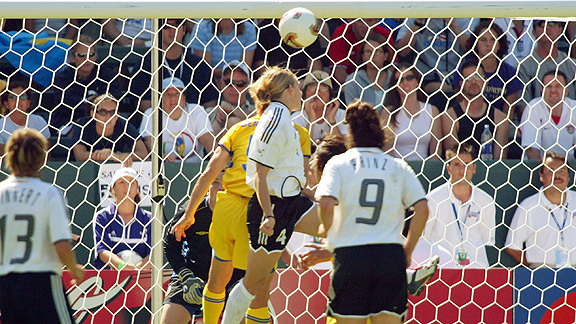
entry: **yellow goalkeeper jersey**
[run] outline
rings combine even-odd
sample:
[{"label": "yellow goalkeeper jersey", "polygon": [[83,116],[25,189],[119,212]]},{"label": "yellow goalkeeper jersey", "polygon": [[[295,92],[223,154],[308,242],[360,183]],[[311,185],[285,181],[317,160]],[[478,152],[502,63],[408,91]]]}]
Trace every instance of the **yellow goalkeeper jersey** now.
[{"label": "yellow goalkeeper jersey", "polygon": [[[247,154],[252,136],[261,116],[256,116],[233,125],[230,129],[223,137],[218,144],[231,154],[232,159],[226,170],[223,179],[223,185],[226,190],[238,195],[245,197],[251,197],[255,191],[246,184],[246,172]],[[299,134],[301,147],[304,157],[310,157],[311,153],[311,141],[308,130],[298,125],[294,124]]]}]

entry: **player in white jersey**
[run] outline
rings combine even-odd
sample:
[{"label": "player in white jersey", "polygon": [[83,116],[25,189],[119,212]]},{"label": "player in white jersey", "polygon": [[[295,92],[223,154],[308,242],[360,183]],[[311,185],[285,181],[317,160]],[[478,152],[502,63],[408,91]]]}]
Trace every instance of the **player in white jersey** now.
[{"label": "player in white jersey", "polygon": [[39,179],[40,171],[46,160],[47,140],[37,131],[30,129],[21,129],[14,132],[7,143],[5,157],[11,176],[0,183],[0,309],[3,324],[19,323],[73,323],[74,321],[61,279],[62,265],[66,266],[75,280],[79,282],[83,279],[84,273],[81,266],[77,263],[71,244],[72,237],[68,226],[69,221],[64,200],[58,189]]},{"label": "player in white jersey", "polygon": [[290,71],[275,67],[266,71],[250,88],[250,93],[255,102],[256,109],[261,113],[261,118],[255,130],[249,147],[246,174],[246,183],[255,190],[255,195],[249,200],[247,220],[251,251],[249,251],[246,275],[232,291],[227,302],[222,324],[235,324],[239,323],[257,293],[268,290],[272,272],[294,229],[295,224],[313,209],[314,203],[308,198],[301,195],[301,191],[306,185],[306,178],[304,173],[303,156],[298,134],[290,118],[290,111],[300,110],[302,93],[295,75]]},{"label": "player in white jersey", "polygon": [[[330,300],[327,309],[328,315],[336,318],[339,323],[360,323],[369,318],[375,323],[400,323],[406,311],[407,295],[405,268],[411,263],[411,255],[426,223],[428,212],[424,190],[408,164],[383,153],[384,135],[380,127],[378,117],[371,104],[356,102],[348,107],[345,120],[350,125],[350,149],[345,153],[334,157],[328,161],[316,192],[316,197],[319,201],[319,213],[327,233],[329,248],[334,251],[334,271],[332,275]],[[401,236],[405,212],[410,207],[415,209],[406,241]]]}]

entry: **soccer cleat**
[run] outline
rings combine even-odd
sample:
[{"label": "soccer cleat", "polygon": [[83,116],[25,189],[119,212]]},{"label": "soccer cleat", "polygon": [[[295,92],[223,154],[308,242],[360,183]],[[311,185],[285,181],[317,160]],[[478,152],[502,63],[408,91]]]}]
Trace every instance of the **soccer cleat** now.
[{"label": "soccer cleat", "polygon": [[439,261],[439,256],[435,255],[430,260],[428,264],[415,268],[410,277],[408,284],[408,294],[415,296],[419,296],[423,290],[425,286],[435,274],[437,270]]}]

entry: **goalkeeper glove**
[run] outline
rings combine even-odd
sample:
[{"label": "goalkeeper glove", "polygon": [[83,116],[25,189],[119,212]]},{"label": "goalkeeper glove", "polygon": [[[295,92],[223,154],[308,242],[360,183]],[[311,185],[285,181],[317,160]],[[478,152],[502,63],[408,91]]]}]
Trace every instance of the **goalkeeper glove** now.
[{"label": "goalkeeper glove", "polygon": [[190,304],[201,305],[202,301],[203,293],[203,289],[205,284],[203,280],[199,278],[194,276],[193,272],[189,268],[184,268],[178,272],[178,276],[182,284],[183,294],[183,298],[186,302]]}]

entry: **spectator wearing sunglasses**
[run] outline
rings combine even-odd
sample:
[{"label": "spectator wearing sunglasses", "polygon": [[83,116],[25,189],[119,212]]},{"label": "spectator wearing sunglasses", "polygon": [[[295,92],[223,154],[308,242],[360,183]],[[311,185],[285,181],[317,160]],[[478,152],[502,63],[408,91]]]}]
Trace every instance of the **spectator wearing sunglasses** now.
[{"label": "spectator wearing sunglasses", "polygon": [[386,108],[382,110],[380,118],[385,131],[394,139],[385,143],[385,150],[391,150],[393,156],[409,161],[422,161],[428,159],[440,159],[441,149],[439,142],[442,136],[442,130],[439,115],[439,110],[434,106],[423,101],[425,97],[420,87],[421,83],[421,76],[416,67],[409,63],[400,63],[394,68],[395,72],[389,83],[385,101]]},{"label": "spectator wearing sunglasses", "polygon": [[87,99],[97,94],[108,93],[117,98],[121,97],[119,78],[118,74],[107,67],[96,63],[98,59],[96,43],[92,38],[86,35],[81,35],[77,42],[71,48],[69,54],[69,62],[56,76],[53,87],[55,104],[55,109],[50,120],[51,131],[53,135],[57,135],[61,130],[63,135],[67,135],[70,129],[69,125],[83,117],[86,117],[87,107]]},{"label": "spectator wearing sunglasses", "polygon": [[4,154],[4,147],[13,132],[21,128],[31,128],[39,131],[48,140],[50,135],[46,121],[40,116],[32,114],[28,112],[31,101],[31,90],[26,83],[18,81],[11,81],[0,97],[1,104],[7,109],[6,114],[0,121],[0,156]]},{"label": "spectator wearing sunglasses", "polygon": [[247,100],[248,88],[251,81],[251,75],[250,70],[247,65],[236,60],[228,64],[223,70],[222,76],[218,83],[221,95],[219,105],[207,109],[216,140],[220,139],[230,127],[239,122],[246,119],[254,113],[254,105]]},{"label": "spectator wearing sunglasses", "polygon": [[551,70],[556,70],[562,72],[570,78],[567,80],[568,94],[568,98],[576,98],[576,87],[573,81],[576,71],[576,65],[574,61],[568,57],[566,53],[559,51],[558,46],[560,39],[564,32],[565,23],[559,21],[533,20],[533,35],[536,40],[536,45],[531,55],[527,57],[520,64],[518,68],[518,74],[525,86],[523,101],[518,105],[525,106],[533,99],[542,96],[542,90],[544,85],[541,81],[546,73]]},{"label": "spectator wearing sunglasses", "polygon": [[90,99],[88,107],[88,114],[91,118],[86,117],[83,121],[86,122],[84,126],[75,125],[72,131],[72,136],[75,143],[73,150],[76,161],[84,161],[89,160],[103,162],[121,162],[126,166],[130,166],[134,160],[139,161],[146,159],[148,152],[144,143],[137,129],[131,124],[117,114],[118,101],[112,94],[105,94],[101,95],[97,95]]},{"label": "spectator wearing sunglasses", "polygon": [[329,74],[323,71],[317,70],[307,75],[301,85],[304,102],[304,109],[293,113],[292,118],[293,122],[298,125],[308,129],[312,139],[315,142],[322,139],[326,133],[331,133],[337,135],[344,135],[348,133],[348,126],[343,123],[345,114],[344,109],[339,109],[340,103],[335,96],[331,79]]}]

